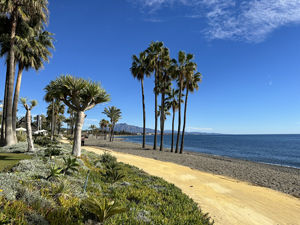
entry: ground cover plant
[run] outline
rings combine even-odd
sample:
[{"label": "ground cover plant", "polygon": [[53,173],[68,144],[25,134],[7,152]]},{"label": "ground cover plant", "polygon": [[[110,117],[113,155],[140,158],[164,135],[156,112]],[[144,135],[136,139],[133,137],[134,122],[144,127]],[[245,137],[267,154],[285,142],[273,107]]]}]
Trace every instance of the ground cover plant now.
[{"label": "ground cover plant", "polygon": [[[210,224],[214,224],[207,214],[202,213],[195,202],[187,196],[178,188],[160,178],[152,176],[137,168],[123,163],[117,162],[116,158],[107,152],[101,155],[83,150],[80,158],[71,157],[72,146],[68,144],[58,144],[59,155],[45,156],[48,146],[35,146],[36,151],[28,153],[33,158],[22,160],[9,171],[0,173],[0,224],[103,224]],[[25,152],[27,146],[25,142],[22,146],[18,143],[18,147],[2,148],[0,151],[14,151]]]}]

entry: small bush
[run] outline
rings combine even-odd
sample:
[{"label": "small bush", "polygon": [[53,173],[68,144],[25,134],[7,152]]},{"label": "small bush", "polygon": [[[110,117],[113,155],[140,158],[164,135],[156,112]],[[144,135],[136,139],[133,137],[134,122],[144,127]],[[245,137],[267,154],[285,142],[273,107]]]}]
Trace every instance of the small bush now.
[{"label": "small bush", "polygon": [[110,153],[106,151],[103,151],[105,152],[101,155],[100,156],[100,162],[105,163],[112,163],[117,162],[117,160],[115,156],[114,156]]},{"label": "small bush", "polygon": [[51,139],[49,137],[45,136],[37,136],[34,141],[34,143],[40,146],[44,146],[48,147],[51,146],[59,144],[57,143],[59,142],[54,139],[52,142]]},{"label": "small bush", "polygon": [[17,132],[17,138],[18,142],[25,142],[27,140],[27,136],[25,132]]},{"label": "small bush", "polygon": [[48,156],[59,156],[61,152],[61,150],[56,148],[48,148],[45,150],[45,154],[43,155]]}]

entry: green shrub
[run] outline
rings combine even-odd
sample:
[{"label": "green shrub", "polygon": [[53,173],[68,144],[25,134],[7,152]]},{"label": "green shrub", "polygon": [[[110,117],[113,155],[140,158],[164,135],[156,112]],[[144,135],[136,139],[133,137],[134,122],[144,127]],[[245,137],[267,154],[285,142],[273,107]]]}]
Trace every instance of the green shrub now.
[{"label": "green shrub", "polygon": [[93,197],[87,199],[82,202],[83,207],[87,208],[87,209],[95,215],[98,221],[98,222],[103,223],[108,219],[114,215],[129,211],[129,209],[120,207],[122,205],[118,204],[115,204],[115,201],[109,202],[108,201],[106,198],[100,202],[95,198],[91,198]]},{"label": "green shrub", "polygon": [[63,175],[64,174],[70,169],[70,170],[78,172],[77,166],[78,167],[79,167],[79,163],[75,161],[77,161],[77,158],[73,158],[73,159],[70,157],[67,159],[66,160],[64,156],[63,158],[66,168],[62,170]]},{"label": "green shrub", "polygon": [[117,162],[117,160],[115,156],[114,156],[110,153],[106,151],[103,151],[105,152],[101,155],[100,156],[100,162],[105,163],[112,163]]},{"label": "green shrub", "polygon": [[54,139],[52,142],[51,140],[48,136],[44,136],[44,135],[42,136],[37,136],[34,141],[34,143],[40,146],[43,146],[48,147],[46,146],[50,147],[49,146],[57,145],[59,142]]},{"label": "green shrub", "polygon": [[44,153],[44,156],[59,156],[61,154],[61,150],[57,148],[47,148]]},{"label": "green shrub", "polygon": [[27,141],[27,136],[25,132],[17,132],[17,138],[18,142],[23,142]]}]

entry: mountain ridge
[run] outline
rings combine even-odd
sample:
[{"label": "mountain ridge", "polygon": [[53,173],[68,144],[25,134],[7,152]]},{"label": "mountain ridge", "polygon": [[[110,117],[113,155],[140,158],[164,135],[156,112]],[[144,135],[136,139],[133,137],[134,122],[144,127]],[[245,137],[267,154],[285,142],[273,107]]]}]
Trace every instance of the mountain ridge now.
[{"label": "mountain ridge", "polygon": [[[133,125],[130,125],[126,123],[119,123],[115,125],[115,129],[114,130],[119,132],[124,130],[124,131],[132,133],[143,133],[143,129],[144,128]],[[198,135],[205,134],[207,135],[211,134],[216,134],[218,133],[214,133],[198,132],[184,132],[187,134],[191,134]],[[150,128],[146,128],[146,133],[154,133],[155,131],[155,130]],[[167,134],[172,133],[172,130],[165,130],[164,133]],[[177,131],[175,131],[173,132],[177,134]],[[157,131],[160,132],[160,130]]]}]

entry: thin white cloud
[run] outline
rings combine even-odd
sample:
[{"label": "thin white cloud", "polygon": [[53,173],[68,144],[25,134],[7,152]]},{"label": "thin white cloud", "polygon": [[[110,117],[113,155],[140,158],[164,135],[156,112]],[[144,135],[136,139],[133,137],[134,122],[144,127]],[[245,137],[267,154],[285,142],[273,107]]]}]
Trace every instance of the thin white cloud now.
[{"label": "thin white cloud", "polygon": [[191,11],[187,17],[195,19],[199,19],[207,21],[207,28],[202,31],[208,39],[224,39],[258,43],[263,41],[276,29],[283,26],[300,23],[300,0],[253,0],[240,2],[236,0],[127,0],[140,6],[144,12],[147,9],[149,13],[156,12],[164,7],[172,7],[176,4],[177,5],[191,6],[190,9]]},{"label": "thin white cloud", "polygon": [[101,120],[97,119],[93,119],[85,118],[85,122],[86,121],[99,122]]},{"label": "thin white cloud", "polygon": [[190,131],[210,131],[214,129],[212,128],[202,128],[188,127],[189,128],[186,130]]}]

